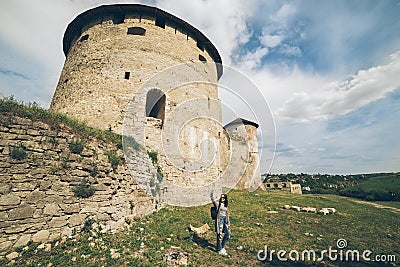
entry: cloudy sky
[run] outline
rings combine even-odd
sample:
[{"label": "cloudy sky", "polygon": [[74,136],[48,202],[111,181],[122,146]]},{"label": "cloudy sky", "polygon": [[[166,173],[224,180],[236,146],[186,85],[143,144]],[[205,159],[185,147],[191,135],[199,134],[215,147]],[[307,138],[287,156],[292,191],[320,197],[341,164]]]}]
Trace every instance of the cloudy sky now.
[{"label": "cloudy sky", "polygon": [[[183,19],[199,29],[211,40],[220,52],[224,64],[236,69],[248,77],[255,85],[268,103],[275,122],[276,129],[267,124],[262,126],[260,133],[267,141],[260,145],[264,155],[261,165],[262,172],[328,173],[337,174],[400,171],[400,0],[381,0],[322,1],[316,0],[293,1],[231,0],[162,0],[134,2],[156,6]],[[85,10],[102,4],[123,3],[127,1],[73,0],[0,0],[0,95],[5,96],[13,95],[19,100],[38,103],[44,107],[49,107],[64,61],[62,50],[62,38],[68,23]],[[276,131],[276,148],[274,160],[271,169],[270,164],[273,147],[270,134]],[[256,109],[261,102],[249,92],[249,102]],[[228,96],[221,95],[222,102],[229,102]],[[262,120],[263,114],[256,114]]]}]

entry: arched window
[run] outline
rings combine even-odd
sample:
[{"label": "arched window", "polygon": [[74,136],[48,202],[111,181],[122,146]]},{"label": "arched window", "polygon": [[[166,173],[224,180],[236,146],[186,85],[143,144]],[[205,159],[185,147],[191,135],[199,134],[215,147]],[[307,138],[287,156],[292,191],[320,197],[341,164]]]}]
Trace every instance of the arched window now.
[{"label": "arched window", "polygon": [[166,95],[160,90],[158,89],[152,89],[147,93],[146,102],[146,117],[151,117],[155,118],[160,119],[164,122],[165,110]]},{"label": "arched window", "polygon": [[199,60],[204,63],[205,62],[207,62],[206,58],[203,56],[199,54]]},{"label": "arched window", "polygon": [[82,42],[86,40],[88,40],[89,36],[89,34],[87,34],[83,35],[80,39],[80,42]]}]

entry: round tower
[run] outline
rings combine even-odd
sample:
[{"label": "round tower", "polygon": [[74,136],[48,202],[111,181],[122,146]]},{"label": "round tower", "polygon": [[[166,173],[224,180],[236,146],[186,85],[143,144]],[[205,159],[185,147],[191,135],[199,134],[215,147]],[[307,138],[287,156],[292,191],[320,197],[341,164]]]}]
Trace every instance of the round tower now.
[{"label": "round tower", "polygon": [[[127,106],[143,83],[164,69],[189,62],[196,62],[221,63],[221,58],[217,50],[207,37],[198,30],[186,22],[158,8],[136,4],[121,4],[100,6],[78,15],[68,26],[63,38],[63,48],[66,59],[50,108],[54,111],[68,114],[81,120],[85,120],[89,125],[104,129],[109,129],[121,134],[123,120]],[[200,97],[218,100],[218,93],[216,84],[222,73],[222,64],[205,64],[215,66],[207,71],[208,79],[213,85],[203,88],[191,88],[185,91],[184,98],[181,93],[169,95],[157,90],[149,93],[148,97],[145,101],[146,111],[143,117],[151,117],[163,120],[169,110],[184,100]]]},{"label": "round tower", "polygon": [[229,142],[236,142],[238,145],[238,151],[231,151],[232,157],[236,157],[241,158],[236,162],[243,162],[236,171],[241,173],[241,177],[235,186],[236,189],[245,189],[256,190],[262,183],[259,165],[258,137],[257,130],[259,126],[257,123],[244,119],[238,118],[224,126],[227,133],[229,133],[230,138]]}]

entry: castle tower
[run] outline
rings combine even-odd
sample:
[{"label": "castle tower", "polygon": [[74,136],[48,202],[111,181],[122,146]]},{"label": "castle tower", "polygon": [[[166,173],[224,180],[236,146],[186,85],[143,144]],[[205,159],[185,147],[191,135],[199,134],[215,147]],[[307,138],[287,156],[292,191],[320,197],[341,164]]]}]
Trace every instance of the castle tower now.
[{"label": "castle tower", "polygon": [[[54,111],[64,113],[82,120],[87,121],[89,125],[104,129],[110,129],[120,134],[127,105],[134,95],[137,89],[147,80],[162,70],[179,64],[196,61],[221,63],[221,58],[217,50],[207,37],[198,30],[186,22],[158,8],[136,4],[122,4],[101,6],[87,11],[77,16],[68,26],[63,38],[63,48],[66,59],[50,108]],[[160,118],[165,116],[164,112],[169,109],[171,102],[175,105],[182,100],[173,99],[166,95],[161,104],[152,114],[150,109],[144,116]],[[211,82],[216,84],[222,73],[222,65],[215,65],[213,70],[209,72]],[[216,86],[204,90],[203,98],[218,99],[218,94]],[[186,99],[198,96],[198,92],[187,91]],[[162,92],[154,92],[153,96],[158,94],[162,96]]]},{"label": "castle tower", "polygon": [[261,184],[261,175],[259,165],[258,139],[257,128],[260,126],[256,123],[242,118],[238,118],[224,126],[231,139],[230,142],[237,142],[239,151],[232,151],[232,157],[236,157],[239,159],[232,159],[238,163],[242,170],[236,170],[241,173],[241,177],[234,188],[239,189],[247,189],[256,190]]},{"label": "castle tower", "polygon": [[[143,141],[146,148],[158,153],[158,165],[162,171],[163,178],[156,177],[147,183],[149,191],[162,191],[169,204],[188,206],[209,203],[209,196],[199,189],[206,186],[216,186],[228,163],[226,159],[233,151],[229,151],[229,139],[225,139],[226,133],[221,125],[222,115],[217,83],[223,72],[220,55],[215,47],[206,36],[186,22],[158,8],[136,4],[101,5],[77,16],[68,26],[64,35],[63,48],[66,59],[50,108],[53,111],[60,112],[87,122],[92,126],[126,135],[126,128],[131,129],[137,126],[141,129],[141,138],[136,139],[137,135],[131,133],[136,140]],[[203,83],[195,83],[194,77],[198,76]],[[183,83],[170,85],[169,81]],[[133,99],[136,109],[131,110]],[[248,188],[248,182],[240,188]],[[126,121],[133,124],[126,127]],[[246,169],[246,173],[254,172]]]}]

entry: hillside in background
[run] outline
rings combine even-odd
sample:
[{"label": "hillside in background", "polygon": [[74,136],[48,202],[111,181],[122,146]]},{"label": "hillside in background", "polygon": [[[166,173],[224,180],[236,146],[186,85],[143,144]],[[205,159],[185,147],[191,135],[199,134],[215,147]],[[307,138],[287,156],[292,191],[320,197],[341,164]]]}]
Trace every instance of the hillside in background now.
[{"label": "hillside in background", "polygon": [[366,200],[385,201],[400,201],[400,173],[378,173],[366,174],[344,175],[312,174],[302,174],[267,174],[263,175],[265,181],[288,181],[301,184],[303,189],[308,187],[311,190],[303,190],[303,193],[320,194],[334,194],[358,198]]}]

